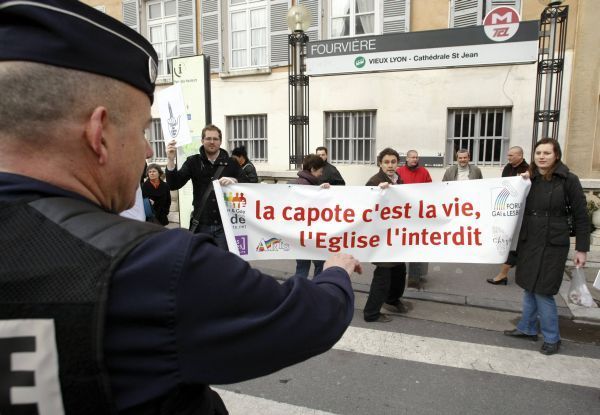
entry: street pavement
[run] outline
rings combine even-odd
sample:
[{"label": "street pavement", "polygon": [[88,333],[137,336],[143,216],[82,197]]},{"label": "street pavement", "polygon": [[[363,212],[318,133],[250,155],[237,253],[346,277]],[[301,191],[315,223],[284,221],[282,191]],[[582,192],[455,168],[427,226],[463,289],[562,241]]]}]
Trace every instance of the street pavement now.
[{"label": "street pavement", "polygon": [[216,386],[232,415],[327,414],[349,415],[410,414],[597,414],[600,410],[600,326],[575,324],[569,319],[561,319],[562,347],[559,354],[547,357],[539,353],[541,343],[502,336],[502,330],[513,328],[519,313],[420,300],[406,300],[411,309],[407,315],[394,314],[391,323],[365,323],[362,318],[362,310],[367,295],[358,291],[353,322],[341,340],[327,353],[265,377],[237,384]]},{"label": "street pavement", "polygon": [[[523,290],[517,286],[514,280],[514,268],[509,272],[509,285],[492,285],[486,282],[486,278],[493,278],[500,269],[500,265],[491,264],[430,263],[428,267],[428,274],[423,277],[420,289],[406,288],[404,298],[425,300],[490,309],[520,312]],[[559,316],[593,324],[600,324],[600,308],[590,309],[573,305],[566,301],[570,282],[570,270],[568,267],[561,289],[560,294],[555,297],[558,308]],[[268,261],[251,261],[252,266],[279,279],[285,280],[294,274],[295,266],[295,260],[272,260]],[[355,274],[351,277],[355,292],[363,292],[368,293],[373,273],[374,266],[369,263],[363,263],[364,271],[362,275]],[[600,263],[590,261],[586,269],[588,284],[592,293],[596,298],[600,300],[600,291],[592,288],[593,279],[600,268]]]}]

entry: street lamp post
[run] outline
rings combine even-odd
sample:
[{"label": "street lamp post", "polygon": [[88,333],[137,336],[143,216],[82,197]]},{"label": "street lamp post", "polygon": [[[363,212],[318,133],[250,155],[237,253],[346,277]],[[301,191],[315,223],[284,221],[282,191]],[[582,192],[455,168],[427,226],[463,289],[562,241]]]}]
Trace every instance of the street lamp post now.
[{"label": "street lamp post", "polygon": [[296,5],[289,10],[287,16],[287,25],[292,32],[289,36],[288,70],[289,92],[289,168],[301,168],[304,157],[309,151],[309,134],[308,130],[309,120],[308,114],[309,102],[309,78],[305,74],[306,47],[308,40],[308,36],[304,31],[310,26],[311,13],[304,5]]},{"label": "street lamp post", "polygon": [[532,153],[536,143],[539,139],[547,137],[558,139],[558,133],[560,117],[560,110],[562,91],[562,84],[568,12],[568,6],[561,6],[562,1],[540,0],[546,6],[540,17],[540,27],[537,70],[536,95],[532,144]]}]

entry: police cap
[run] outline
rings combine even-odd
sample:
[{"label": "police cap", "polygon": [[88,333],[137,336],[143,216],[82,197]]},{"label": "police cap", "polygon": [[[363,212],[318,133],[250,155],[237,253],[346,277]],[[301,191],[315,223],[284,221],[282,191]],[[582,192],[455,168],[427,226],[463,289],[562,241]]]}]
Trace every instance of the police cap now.
[{"label": "police cap", "polygon": [[120,80],[146,93],[152,102],[157,71],[157,55],[153,47],[143,36],[111,17],[78,1],[68,0],[0,0],[0,61],[31,61],[93,73]]}]

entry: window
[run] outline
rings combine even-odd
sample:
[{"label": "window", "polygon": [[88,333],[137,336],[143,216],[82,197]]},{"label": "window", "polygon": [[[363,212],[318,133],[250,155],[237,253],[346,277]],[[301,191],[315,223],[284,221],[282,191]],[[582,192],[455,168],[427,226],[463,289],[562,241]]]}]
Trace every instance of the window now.
[{"label": "window", "polygon": [[267,115],[247,115],[245,116],[233,116],[227,117],[228,137],[228,141],[230,150],[236,147],[243,146],[246,148],[249,159],[253,162],[267,162]]},{"label": "window", "polygon": [[361,164],[375,164],[375,111],[360,111],[358,112],[329,112],[325,114],[326,127],[325,136],[325,144],[328,149],[329,158],[332,163]]},{"label": "window", "polygon": [[167,159],[166,149],[161,127],[161,123],[160,119],[153,119],[149,127],[146,131],[146,137],[148,140],[153,151],[153,155],[150,161],[153,162],[165,162]]},{"label": "window", "polygon": [[375,34],[380,33],[379,24],[379,7],[380,1],[370,0],[331,0],[330,15],[330,38],[334,38]]},{"label": "window", "polygon": [[267,3],[264,1],[250,0],[230,0],[229,16],[231,61],[231,69],[239,69],[264,66],[268,65],[267,56],[267,48],[268,22]]},{"label": "window", "polygon": [[485,108],[481,109],[457,109],[449,111],[448,136],[446,155],[446,164],[453,164],[456,159],[456,151],[464,147],[470,151],[472,161],[476,164],[486,166],[500,166],[504,164],[506,154],[508,150],[509,141],[510,119],[511,113],[509,108]]},{"label": "window", "polygon": [[450,7],[450,23],[449,27],[454,28],[481,25],[484,17],[490,11],[497,7],[504,6],[512,7],[520,13],[521,4],[521,0],[451,0]]},{"label": "window", "polygon": [[177,0],[172,0],[168,1],[147,1],[146,8],[148,38],[150,42],[156,50],[158,57],[158,76],[165,76],[171,74],[171,59],[179,56],[178,49],[178,33],[177,10]]}]

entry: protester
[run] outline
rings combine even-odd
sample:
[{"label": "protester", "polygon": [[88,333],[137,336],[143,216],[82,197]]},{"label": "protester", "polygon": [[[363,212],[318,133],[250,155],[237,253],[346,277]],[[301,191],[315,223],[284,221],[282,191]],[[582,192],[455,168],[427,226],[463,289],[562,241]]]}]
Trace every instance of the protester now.
[{"label": "protester", "polygon": [[181,167],[181,169],[177,169],[175,161],[177,149],[175,139],[167,144],[167,159],[166,180],[171,190],[177,190],[183,187],[191,178],[193,187],[193,210],[190,220],[190,230],[195,233],[204,233],[212,236],[221,248],[228,249],[227,244],[215,193],[213,188],[212,181],[218,179],[221,185],[236,184],[243,175],[240,165],[237,161],[229,157],[228,152],[221,148],[222,138],[221,130],[215,125],[209,124],[201,132],[202,142],[199,153],[188,157]]},{"label": "protester", "polygon": [[578,177],[569,171],[568,167],[561,162],[561,150],[557,141],[550,138],[543,138],[535,145],[534,156],[529,172],[532,184],[526,200],[524,217],[520,231],[517,252],[516,282],[524,291],[522,316],[515,329],[505,331],[504,335],[533,340],[538,340],[538,322],[544,341],[540,351],[548,356],[559,351],[560,339],[557,309],[554,296],[560,288],[570,244],[568,217],[570,210],[574,221],[574,229],[576,237],[575,250],[573,261],[576,267],[584,267],[590,244],[590,224],[586,209],[586,200]]},{"label": "protester", "polygon": [[234,159],[238,162],[241,167],[243,173],[246,177],[246,181],[249,183],[258,183],[258,177],[257,172],[255,167],[248,158],[247,152],[244,146],[240,146],[233,149],[231,154]]},{"label": "protester", "polygon": [[[80,2],[65,0],[33,0],[0,3],[0,214],[0,234],[5,236],[0,264],[0,333],[4,362],[26,361],[26,365],[3,365],[0,375],[3,413],[88,414],[136,413],[189,414],[227,414],[222,400],[207,385],[239,382],[272,373],[330,349],[341,338],[355,311],[349,274],[361,265],[348,254],[335,254],[325,264],[323,272],[312,281],[296,277],[282,283],[255,270],[239,257],[217,247],[210,236],[122,218],[116,214],[132,206],[145,161],[153,153],[143,133],[150,122],[158,55],[143,36],[103,13]],[[18,377],[24,393],[7,393]]]},{"label": "protester", "polygon": [[[407,313],[407,308],[400,300],[404,292],[406,283],[406,267],[405,263],[401,263],[386,262],[384,263],[373,263],[377,266],[374,271],[369,294],[364,309],[364,320],[368,322],[387,322],[391,321],[391,316],[379,312],[382,306],[389,310],[396,312],[403,313]],[[386,148],[381,151],[377,157],[377,163],[380,168],[378,173],[373,176],[367,181],[366,186],[378,186],[382,189],[387,189],[390,185],[403,184],[396,171],[400,156],[394,149]]]},{"label": "protester", "polygon": [[[508,162],[502,172],[502,177],[516,176],[528,171],[530,165],[524,160],[523,153],[523,149],[518,146],[514,146],[509,149],[507,156]],[[507,285],[508,281],[508,273],[511,267],[516,264],[516,251],[510,251],[506,262],[502,266],[498,274],[493,278],[486,279],[487,282],[494,285]]]},{"label": "protester", "polygon": [[[323,188],[328,188],[330,187],[329,183],[320,183],[320,178],[323,172],[325,161],[320,157],[314,154],[310,154],[305,157],[303,163],[303,169],[297,173],[298,177],[294,182],[295,184],[320,186]],[[311,260],[296,260],[296,270],[294,275],[300,277],[307,278],[310,270]],[[312,262],[314,266],[313,278],[322,272],[324,261],[320,260],[313,260]]]},{"label": "protester", "polygon": [[171,199],[170,190],[167,184],[162,180],[164,173],[159,165],[153,163],[148,166],[147,171],[147,179],[142,186],[142,194],[144,199],[148,199],[151,206],[151,212],[158,223],[164,226],[169,223],[168,216],[171,203]]},{"label": "protester", "polygon": [[320,183],[328,183],[332,185],[345,185],[345,182],[341,174],[335,166],[328,162],[328,151],[326,147],[321,146],[316,148],[316,155],[320,157],[325,161],[325,165],[323,168],[323,173],[320,179]]},{"label": "protester", "polygon": [[483,177],[480,169],[476,166],[470,163],[470,154],[468,149],[460,149],[456,152],[457,164],[449,167],[444,174],[442,181],[450,181],[471,180],[482,179]]},{"label": "protester", "polygon": [[404,184],[423,183],[429,183],[433,181],[427,169],[419,164],[419,156],[417,150],[409,150],[406,154],[405,166],[399,166],[396,172]]},{"label": "protester", "polygon": [[[417,150],[409,150],[406,154],[406,158],[405,165],[397,168],[396,172],[404,184],[424,183],[428,183],[432,182],[431,176],[426,168],[419,165],[419,156]],[[408,264],[408,287],[419,289],[421,288],[421,277],[427,273],[428,263],[413,262]]]}]

